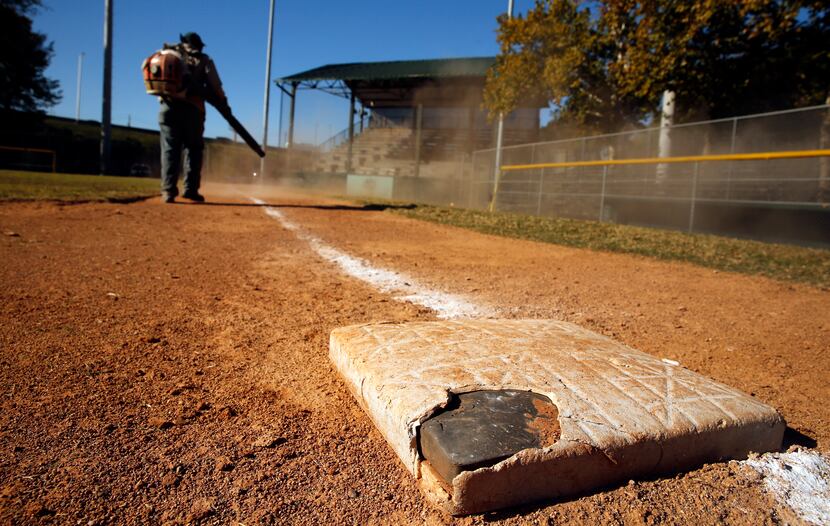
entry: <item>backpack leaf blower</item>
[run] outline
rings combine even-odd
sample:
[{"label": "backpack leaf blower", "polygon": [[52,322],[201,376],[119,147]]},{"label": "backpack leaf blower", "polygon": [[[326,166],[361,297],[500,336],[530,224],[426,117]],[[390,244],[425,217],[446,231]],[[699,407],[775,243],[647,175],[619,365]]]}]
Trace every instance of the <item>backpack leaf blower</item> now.
[{"label": "backpack leaf blower", "polygon": [[[188,91],[188,69],[187,64],[181,54],[175,49],[167,48],[156,52],[146,59],[142,65],[143,76],[146,92],[149,94],[166,98],[184,100]],[[205,90],[205,101],[212,105],[253,151],[260,157],[265,157],[265,153],[257,142],[237,119],[233,115],[229,106],[225,100],[218,97],[209,90]]]}]

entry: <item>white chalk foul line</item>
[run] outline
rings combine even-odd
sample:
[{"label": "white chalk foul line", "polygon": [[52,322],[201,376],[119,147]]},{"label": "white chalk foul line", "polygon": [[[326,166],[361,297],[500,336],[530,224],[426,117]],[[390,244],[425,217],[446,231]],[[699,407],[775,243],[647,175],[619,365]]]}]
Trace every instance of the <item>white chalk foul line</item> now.
[{"label": "white chalk foul line", "polygon": [[[390,294],[396,300],[426,307],[436,312],[438,317],[444,319],[493,317],[495,313],[493,309],[476,305],[461,296],[446,293],[421,285],[411,278],[399,272],[374,266],[365,260],[348,254],[326,243],[322,240],[304,230],[300,226],[286,218],[284,214],[274,207],[266,206],[264,210],[266,214],[280,222],[283,227],[292,232],[300,239],[305,240],[317,254],[324,259],[337,265],[346,274],[370,284],[381,291]],[[255,204],[266,205],[264,201],[254,198],[250,198]]]},{"label": "white chalk foul line", "polygon": [[[265,213],[280,222],[282,226],[309,244],[320,257],[337,265],[347,274],[363,281],[392,296],[396,300],[420,305],[434,310],[441,319],[494,317],[497,311],[488,307],[477,306],[462,297],[431,289],[398,272],[373,266],[365,260],[350,255],[328,244],[304,230],[275,208],[266,206]],[[765,488],[773,494],[779,502],[789,507],[804,520],[816,524],[830,524],[830,464],[821,454],[804,450],[791,453],[770,453],[755,457],[743,462],[764,476]],[[254,198],[250,198],[255,204],[266,205],[264,201]]]},{"label": "white chalk foul line", "polygon": [[830,462],[823,456],[815,451],[805,450],[783,453],[771,453],[749,459],[743,462],[764,476],[764,487],[780,502],[784,503],[806,521],[818,525],[830,525]]}]

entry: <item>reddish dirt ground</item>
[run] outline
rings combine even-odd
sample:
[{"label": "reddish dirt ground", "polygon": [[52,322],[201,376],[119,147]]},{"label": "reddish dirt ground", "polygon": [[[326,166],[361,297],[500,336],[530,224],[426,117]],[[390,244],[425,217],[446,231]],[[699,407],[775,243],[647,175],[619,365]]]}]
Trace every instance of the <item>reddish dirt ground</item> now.
[{"label": "reddish dirt ground", "polygon": [[[0,205],[0,423],[0,523],[121,524],[170,523],[426,524],[578,524],[601,523],[650,524],[692,523],[771,524],[794,519],[764,492],[758,475],[738,463],[713,464],[685,474],[632,482],[573,499],[459,519],[449,518],[427,506],[415,484],[346,389],[327,359],[328,333],[335,327],[368,321],[434,319],[432,310],[398,302],[324,262],[301,240],[245,200],[207,190],[213,205],[163,205],[156,200],[129,204],[8,203]],[[653,355],[675,359],[685,366],[750,393],[780,410],[792,428],[826,452],[830,443],[830,358],[829,292],[820,289],[646,259],[498,238],[406,219],[388,212],[329,206],[325,200],[271,193],[261,195],[293,221],[330,244],[382,266],[405,272],[424,283],[493,307],[508,318],[551,317],[579,323]]]}]

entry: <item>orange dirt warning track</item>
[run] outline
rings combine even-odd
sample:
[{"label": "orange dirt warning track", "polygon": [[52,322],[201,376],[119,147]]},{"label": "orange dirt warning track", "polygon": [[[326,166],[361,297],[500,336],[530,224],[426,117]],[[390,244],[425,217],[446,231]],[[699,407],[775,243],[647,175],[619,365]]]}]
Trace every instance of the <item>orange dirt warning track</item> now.
[{"label": "orange dirt warning track", "polygon": [[304,233],[300,235],[239,194],[228,196],[207,189],[212,205],[163,205],[156,200],[129,204],[0,203],[0,430],[0,523],[94,524],[117,523],[477,524],[698,523],[765,524],[798,518],[764,491],[762,478],[742,463],[713,464],[686,474],[629,483],[575,499],[456,519],[429,507],[413,480],[350,394],[328,360],[328,336],[333,328],[364,322],[434,320],[438,314],[350,276],[314,251],[309,238],[383,268],[402,272],[425,287],[457,295],[504,318],[551,318],[574,322],[657,357],[665,358],[750,394],[778,409],[796,431],[787,438],[826,451],[830,442],[830,319],[830,293],[816,288],[718,272],[687,265],[493,237],[314,198],[260,191],[258,196]]}]

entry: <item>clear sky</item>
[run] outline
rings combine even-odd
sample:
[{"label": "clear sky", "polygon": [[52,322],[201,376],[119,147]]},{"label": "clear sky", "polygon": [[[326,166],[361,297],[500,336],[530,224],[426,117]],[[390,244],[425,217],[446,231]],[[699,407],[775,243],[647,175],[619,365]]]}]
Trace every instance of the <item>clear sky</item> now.
[{"label": "clear sky", "polygon": [[[326,64],[348,62],[496,55],[498,49],[496,41],[496,17],[507,9],[507,0],[276,0],[272,79]],[[216,63],[235,115],[257,139],[261,138],[269,0],[114,0],[113,91],[113,123],[156,129],[158,102],[144,92],[140,69],[141,61],[165,42],[177,42],[179,33],[194,31],[202,35],[208,53]],[[75,115],[77,61],[80,53],[85,53],[82,79],[81,118],[99,120],[101,116],[103,45],[103,0],[44,0],[44,7],[34,16],[34,27],[53,41],[55,54],[46,75],[60,81],[64,99],[48,113],[70,117]],[[297,98],[297,142],[320,142],[348,125],[348,103],[332,95],[303,91]],[[271,83],[271,107],[269,125],[269,145],[279,143],[280,91]],[[229,127],[213,109],[208,109],[206,136],[230,136]],[[515,1],[516,13],[530,9],[532,0]],[[286,97],[285,120],[288,112]]]}]

